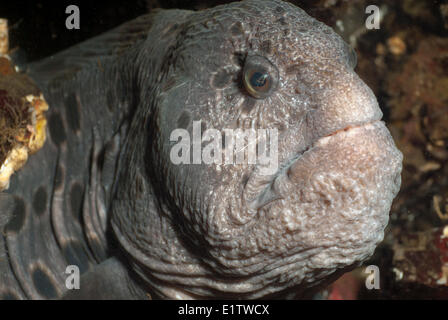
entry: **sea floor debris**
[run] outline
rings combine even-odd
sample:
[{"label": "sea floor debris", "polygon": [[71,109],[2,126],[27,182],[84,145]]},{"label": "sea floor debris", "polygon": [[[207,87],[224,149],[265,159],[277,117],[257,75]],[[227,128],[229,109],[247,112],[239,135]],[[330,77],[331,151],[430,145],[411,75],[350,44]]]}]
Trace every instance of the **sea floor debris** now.
[{"label": "sea floor debris", "polygon": [[4,19],[0,19],[0,165],[0,192],[8,188],[11,175],[22,167],[26,162],[29,155],[38,151],[44,145],[46,134],[46,120],[43,112],[48,109],[48,105],[45,101],[41,92],[30,78],[18,71],[8,54],[8,34],[7,21]]}]

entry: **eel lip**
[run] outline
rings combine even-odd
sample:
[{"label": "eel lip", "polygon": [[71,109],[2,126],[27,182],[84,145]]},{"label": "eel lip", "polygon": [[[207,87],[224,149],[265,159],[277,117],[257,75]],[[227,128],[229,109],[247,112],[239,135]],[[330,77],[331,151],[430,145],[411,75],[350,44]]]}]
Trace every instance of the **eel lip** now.
[{"label": "eel lip", "polygon": [[384,122],[378,119],[374,119],[374,120],[355,125],[348,125],[340,129],[338,129],[326,135],[317,138],[313,141],[307,146],[294,154],[294,155],[290,157],[279,166],[279,168],[273,178],[279,177],[282,173],[286,173],[289,168],[296,162],[300,160],[303,155],[311,150],[318,145],[320,145],[327,142],[329,138],[335,136],[344,132],[348,132],[354,129],[368,127],[377,123]]},{"label": "eel lip", "polygon": [[[331,133],[315,139],[314,141],[294,154],[281,164],[275,173],[269,177],[265,176],[260,176],[255,173],[254,172],[245,187],[243,193],[243,197],[247,204],[250,211],[255,212],[274,201],[279,200],[284,198],[281,193],[276,188],[276,180],[284,176],[289,176],[291,168],[308,152],[309,152],[317,146],[326,144],[331,137],[357,129],[372,126],[376,123],[384,122],[379,119],[374,119],[374,120],[355,125],[348,125]],[[247,192],[248,183],[255,187],[258,191],[254,196],[254,190],[252,190],[253,197],[248,197]]]}]

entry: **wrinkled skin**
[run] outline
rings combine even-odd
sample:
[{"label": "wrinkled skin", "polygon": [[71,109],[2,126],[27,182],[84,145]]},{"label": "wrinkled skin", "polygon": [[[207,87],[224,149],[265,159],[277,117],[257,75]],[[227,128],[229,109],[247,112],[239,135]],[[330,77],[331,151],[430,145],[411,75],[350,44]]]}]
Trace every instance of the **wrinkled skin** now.
[{"label": "wrinkled skin", "polygon": [[[47,298],[38,287],[34,274],[30,279],[24,265],[32,265],[40,257],[41,271],[50,274],[56,297],[64,295],[65,278],[60,275],[68,264],[67,251],[74,251],[73,240],[80,240],[87,253],[80,289],[65,294],[66,298],[144,298],[148,296],[166,298],[251,298],[274,297],[300,298],[370,257],[383,235],[392,201],[399,189],[402,156],[381,119],[382,115],[373,93],[353,71],[353,56],[348,46],[330,28],[310,17],[302,10],[286,2],[249,0],[198,12],[182,11],[161,11],[132,23],[120,30],[140,35],[124,41],[119,32],[65,52],[55,58],[31,66],[29,73],[44,88],[52,113],[68,103],[65,97],[74,92],[80,114],[74,127],[68,111],[60,117],[62,123],[75,130],[61,141],[57,125],[50,123],[51,140],[44,151],[31,160],[36,164],[18,174],[17,184],[35,183],[39,159],[42,173],[51,172],[53,180],[61,165],[67,172],[58,196],[49,197],[43,217],[50,216],[55,230],[40,231],[42,239],[32,239],[36,243],[46,242],[40,249],[24,250],[30,238],[23,229],[8,232],[7,238],[15,276],[22,287],[22,297]],[[202,120],[203,129],[274,128],[278,129],[278,170],[269,176],[261,174],[262,165],[173,164],[170,159],[170,133],[181,127],[191,132],[194,120]],[[267,97],[256,99],[248,93],[242,82],[244,64],[254,55],[265,57],[279,71],[278,87]],[[63,214],[65,208],[69,210],[75,177],[86,183],[82,209],[83,221],[77,222]],[[26,199],[34,193],[12,186],[11,193]],[[41,257],[41,250],[56,252],[57,259]],[[44,232],[55,234],[59,248],[69,248],[61,251]],[[114,49],[105,49],[112,42]]]}]

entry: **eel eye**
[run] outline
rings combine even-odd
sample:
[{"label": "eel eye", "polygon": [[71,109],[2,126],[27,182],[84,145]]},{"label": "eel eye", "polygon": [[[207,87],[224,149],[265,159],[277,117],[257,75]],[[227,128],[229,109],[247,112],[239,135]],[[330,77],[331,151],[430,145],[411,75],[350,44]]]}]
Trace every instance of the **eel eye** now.
[{"label": "eel eye", "polygon": [[264,99],[273,93],[277,87],[278,81],[278,70],[269,60],[264,57],[255,55],[253,56],[248,56],[246,59],[243,71],[244,76],[243,81],[245,87],[249,94],[258,99]]}]

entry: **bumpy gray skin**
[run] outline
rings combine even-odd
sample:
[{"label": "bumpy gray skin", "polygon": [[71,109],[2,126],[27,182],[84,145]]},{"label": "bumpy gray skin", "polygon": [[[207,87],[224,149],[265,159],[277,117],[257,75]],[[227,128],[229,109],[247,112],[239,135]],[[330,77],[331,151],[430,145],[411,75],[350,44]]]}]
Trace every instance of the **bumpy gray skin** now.
[{"label": "bumpy gray skin", "polygon": [[[353,58],[347,45],[330,28],[310,17],[302,10],[286,2],[249,0],[198,12],[176,10],[160,11],[140,18],[103,35],[29,67],[29,73],[41,87],[49,104],[49,140],[39,153],[31,157],[26,167],[14,176],[10,189],[12,219],[6,227],[2,240],[8,259],[0,259],[0,296],[14,298],[157,298],[251,298],[274,297],[300,298],[368,258],[382,239],[392,201],[399,189],[402,157],[381,119],[382,115],[373,93],[353,71]],[[177,128],[185,128],[191,133],[193,120],[201,120],[205,128],[275,128],[279,130],[278,171],[270,176],[260,175],[261,165],[174,165],[170,160],[170,133]],[[254,99],[242,85],[242,72],[247,56],[264,56],[279,70],[279,87],[266,99]],[[82,274],[80,290],[67,291],[65,267],[72,264],[80,266]]]}]

